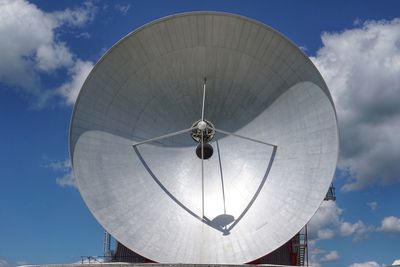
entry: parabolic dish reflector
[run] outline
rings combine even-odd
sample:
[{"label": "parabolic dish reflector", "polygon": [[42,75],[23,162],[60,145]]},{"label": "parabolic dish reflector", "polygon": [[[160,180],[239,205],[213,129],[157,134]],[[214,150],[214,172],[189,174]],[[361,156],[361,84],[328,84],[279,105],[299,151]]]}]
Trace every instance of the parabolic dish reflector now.
[{"label": "parabolic dish reflector", "polygon": [[[309,220],[316,211],[329,188],[336,166],[338,151],[338,134],[335,110],[328,88],[312,62],[292,43],[275,30],[261,23],[237,15],[209,12],[195,12],[175,15],[154,21],[130,33],[111,48],[94,67],[81,90],[74,109],[70,132],[70,148],[74,172],[83,199],[100,224],[120,242],[140,255],[155,261],[165,263],[245,263],[270,253],[294,236]],[[211,158],[202,160],[200,154],[212,151]],[[160,136],[164,138],[139,143]]]}]

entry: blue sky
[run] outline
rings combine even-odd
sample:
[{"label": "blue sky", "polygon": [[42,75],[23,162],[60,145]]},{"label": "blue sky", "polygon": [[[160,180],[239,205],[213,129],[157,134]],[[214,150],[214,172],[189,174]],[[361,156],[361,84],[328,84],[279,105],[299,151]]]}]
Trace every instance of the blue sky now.
[{"label": "blue sky", "polygon": [[180,12],[199,10],[223,11],[244,15],[270,25],[292,40],[310,56],[328,83],[336,104],[341,134],[341,150],[337,172],[334,183],[337,189],[337,203],[325,202],[310,223],[310,259],[317,266],[345,266],[360,267],[390,264],[400,257],[400,163],[400,15],[400,2],[396,1],[274,1],[92,1],[0,0],[0,118],[0,267],[26,263],[38,264],[77,262],[81,255],[101,255],[103,231],[84,204],[73,183],[68,156],[68,129],[73,104],[77,93],[86,76],[100,56],[117,41],[137,27],[160,17]]}]

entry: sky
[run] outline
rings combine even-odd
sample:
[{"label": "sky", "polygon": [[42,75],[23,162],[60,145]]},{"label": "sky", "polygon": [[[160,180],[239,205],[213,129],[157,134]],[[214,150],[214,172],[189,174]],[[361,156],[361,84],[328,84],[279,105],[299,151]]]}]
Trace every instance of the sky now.
[{"label": "sky", "polygon": [[6,267],[24,264],[69,263],[80,261],[80,256],[102,255],[103,230],[88,210],[75,186],[68,154],[68,131],[73,105],[82,84],[95,63],[113,44],[138,27],[155,19],[180,12],[201,10],[222,11],[243,15],[267,24],[285,35],[295,43],[309,56],[321,73],[330,89],[336,106],[340,133],[340,156],[334,182],[336,188],[337,202],[324,202],[308,225],[310,262],[315,266],[375,267],[389,265],[400,256],[400,1],[176,1],[117,1],[95,0],[90,1],[0,0],[0,260],[0,267]]}]

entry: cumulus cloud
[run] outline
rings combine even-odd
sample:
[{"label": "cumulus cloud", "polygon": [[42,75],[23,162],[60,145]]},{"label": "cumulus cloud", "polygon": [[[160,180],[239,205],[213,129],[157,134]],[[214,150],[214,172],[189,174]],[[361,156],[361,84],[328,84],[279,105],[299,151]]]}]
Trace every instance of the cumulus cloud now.
[{"label": "cumulus cloud", "polygon": [[381,265],[374,261],[367,261],[369,262],[357,263],[352,264],[348,267],[380,267],[384,265]]},{"label": "cumulus cloud", "polygon": [[0,256],[0,267],[13,267],[23,265],[25,265],[28,264],[24,261],[10,261],[9,259],[1,258]]},{"label": "cumulus cloud", "polygon": [[340,217],[343,211],[343,210],[336,206],[336,202],[332,201],[324,201],[319,208],[308,224],[308,237],[311,242],[318,240],[330,239],[334,236],[334,232],[337,227],[340,226],[341,221]]},{"label": "cumulus cloud", "polygon": [[[35,70],[41,57],[38,58],[37,50],[47,50],[43,47],[52,48],[54,43],[54,34],[53,30],[57,27],[57,22],[53,20],[34,5],[22,0],[10,1],[12,0],[2,0],[0,4],[0,36],[7,36],[7,39],[0,42],[0,81],[13,85],[24,87],[32,87],[36,81]],[[57,51],[63,51],[61,43],[53,54],[57,54]]]},{"label": "cumulus cloud", "polygon": [[339,259],[339,255],[337,251],[336,250],[332,250],[334,251],[331,251],[325,254],[321,259],[322,262],[328,262],[337,261]]},{"label": "cumulus cloud", "polygon": [[76,188],[77,187],[75,178],[73,174],[71,163],[72,162],[68,159],[67,159],[63,161],[52,161],[43,166],[52,170],[60,176],[56,176],[56,183],[62,187],[72,187]]},{"label": "cumulus cloud", "polygon": [[72,68],[69,69],[70,80],[66,82],[57,89],[56,93],[63,96],[64,100],[66,104],[73,105],[78,95],[79,91],[83,84],[86,78],[89,74],[93,67],[94,66],[92,62],[88,61],[77,60]]},{"label": "cumulus cloud", "polygon": [[400,218],[393,216],[388,216],[390,217],[385,217],[381,222],[381,224],[379,228],[378,229],[379,231],[391,233],[400,233]]},{"label": "cumulus cloud", "polygon": [[[318,247],[318,241],[330,239],[336,236],[347,237],[351,237],[354,242],[357,242],[367,238],[370,233],[382,232],[394,234],[400,234],[400,217],[391,216],[385,217],[381,222],[380,226],[367,225],[363,221],[359,220],[353,223],[342,219],[343,211],[344,210],[337,206],[337,203],[333,201],[324,201],[313,217],[307,225],[308,229],[308,234],[309,254],[311,266],[320,267],[323,262],[333,261],[339,259],[339,254],[335,251],[330,251],[328,252]],[[366,262],[362,263],[355,263],[351,266],[355,267],[382,266],[380,265],[367,265],[370,264],[378,264],[374,262]]]},{"label": "cumulus cloud", "polygon": [[[43,102],[51,96],[66,96],[62,93],[58,94],[54,92],[46,90],[41,87],[40,79],[43,74],[51,75],[56,71],[65,68],[70,75],[69,85],[80,85],[81,75],[76,72],[81,70],[87,75],[87,66],[91,63],[85,62],[75,56],[65,42],[59,39],[57,31],[63,26],[74,27],[82,27],[93,19],[96,9],[90,2],[86,2],[81,6],[71,9],[49,13],[42,11],[35,5],[23,0],[0,0],[0,36],[8,36],[0,44],[0,83],[2,83],[31,94],[37,97],[39,102]],[[67,94],[66,102],[71,104],[71,96]],[[60,88],[58,92],[64,92]],[[72,92],[71,87],[68,91]]]},{"label": "cumulus cloud", "polygon": [[372,226],[368,226],[364,224],[361,220],[360,220],[355,223],[345,222],[341,222],[339,229],[341,235],[344,236],[348,236],[352,235],[354,236],[353,240],[358,241],[364,239],[368,236],[368,234],[374,231],[376,229]]},{"label": "cumulus cloud", "polygon": [[58,11],[51,13],[50,12],[50,16],[61,23],[66,24],[69,26],[80,27],[85,26],[88,22],[93,21],[94,18],[97,11],[97,9],[92,2],[88,1],[84,2],[82,7],[72,9],[68,8],[62,11]]},{"label": "cumulus cloud", "polygon": [[[313,217],[307,225],[308,229],[309,259],[311,266],[319,267],[323,265],[322,263],[332,261],[339,260],[339,255],[337,251],[326,251],[318,247],[319,245],[318,241],[330,239],[336,236],[343,237],[351,237],[355,243],[367,238],[370,233],[383,232],[391,234],[400,234],[400,217],[391,216],[385,217],[381,222],[380,226],[367,225],[363,221],[359,220],[353,223],[343,219],[343,209],[337,206],[337,203],[333,201],[324,201]],[[354,263],[349,267],[357,267],[382,266],[377,263],[372,261],[361,263]]]},{"label": "cumulus cloud", "polygon": [[320,254],[324,252],[324,251],[318,248],[314,247],[315,245],[316,244],[311,244],[308,246],[309,254],[308,252],[309,260],[308,258],[309,264],[309,266],[317,267],[321,267],[320,258]]},{"label": "cumulus cloud", "polygon": [[308,224],[308,236],[311,244],[315,244],[316,241],[330,239],[336,235],[345,236],[343,237],[351,236],[353,239],[353,241],[359,241],[366,238],[368,234],[376,230],[376,227],[366,224],[360,220],[354,223],[349,222],[344,220],[341,216],[342,216],[343,210],[337,206],[336,202],[332,201],[324,201],[316,213],[313,217]]},{"label": "cumulus cloud", "polygon": [[322,38],[323,46],[312,59],[326,81],[331,91],[336,105],[341,136],[341,153],[338,167],[348,172],[350,178],[341,189],[348,192],[376,184],[387,184],[400,182],[400,165],[397,161],[400,157],[400,140],[397,135],[400,130],[400,34],[400,19],[395,19],[391,21],[368,21],[356,28],[337,33],[323,33]]},{"label": "cumulus cloud", "polygon": [[39,46],[36,51],[36,59],[35,57],[36,68],[41,71],[47,72],[63,67],[70,67],[73,63],[73,56],[68,47],[62,41],[57,43],[50,43]]},{"label": "cumulus cloud", "polygon": [[309,260],[310,266],[317,267],[321,267],[323,262],[333,262],[339,260],[339,254],[336,250],[328,251],[323,250],[315,247],[312,247],[309,252]]},{"label": "cumulus cloud", "polygon": [[56,183],[62,187],[72,187],[76,188],[77,187],[75,178],[73,174],[72,170],[71,168],[68,172],[63,175],[59,177],[56,177]]},{"label": "cumulus cloud", "polygon": [[319,229],[317,232],[318,238],[319,240],[330,239],[334,236],[334,231],[332,229],[328,229],[329,228],[325,229]]},{"label": "cumulus cloud", "polygon": [[46,164],[44,167],[51,169],[55,171],[66,171],[70,169],[71,167],[71,163],[69,159],[67,159],[63,161],[52,161]]},{"label": "cumulus cloud", "polygon": [[0,267],[7,267],[11,266],[8,261],[7,261],[4,259],[0,258]]}]

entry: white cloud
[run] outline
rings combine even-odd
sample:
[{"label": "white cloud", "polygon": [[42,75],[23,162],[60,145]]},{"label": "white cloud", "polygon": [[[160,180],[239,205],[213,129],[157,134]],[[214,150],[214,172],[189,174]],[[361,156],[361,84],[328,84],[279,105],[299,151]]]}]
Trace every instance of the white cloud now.
[{"label": "white cloud", "polygon": [[379,267],[383,266],[374,261],[367,261],[369,262],[357,263],[352,264],[348,267]]},{"label": "white cloud", "polygon": [[315,243],[308,248],[310,249],[309,254],[309,265],[315,267],[321,267],[323,262],[333,262],[339,260],[339,253],[335,250],[330,251],[328,252],[324,250],[314,247]]},{"label": "white cloud", "polygon": [[69,71],[70,76],[70,80],[60,86],[57,90],[57,94],[62,95],[66,104],[73,105],[84,82],[86,78],[92,69],[93,67],[93,63],[89,61],[85,61],[77,60],[74,65]]},{"label": "white cloud", "polygon": [[366,203],[368,207],[369,207],[371,211],[375,211],[377,209],[378,205],[378,203],[374,201],[372,202],[368,202]]},{"label": "white cloud", "polygon": [[341,235],[346,236],[348,236],[354,233],[357,229],[365,227],[363,223],[359,221],[359,222],[352,224],[348,222],[345,222],[340,225],[340,231]]},{"label": "white cloud", "polygon": [[49,168],[55,171],[64,171],[64,172],[70,169],[71,167],[71,161],[68,159],[64,160],[66,161],[52,161],[45,165],[44,167]]},{"label": "white cloud", "polygon": [[0,258],[0,267],[8,267],[11,265],[4,259]]},{"label": "white cloud", "polygon": [[60,43],[54,43],[42,45],[37,48],[36,53],[36,68],[42,71],[48,72],[54,70],[58,68],[71,66],[73,62],[73,56],[68,47],[64,43],[58,42]]},{"label": "white cloud", "polygon": [[[70,84],[79,84],[80,76],[78,72],[80,70],[87,74],[85,66],[92,63],[82,61],[73,54],[65,42],[60,41],[57,36],[57,32],[62,26],[77,27],[81,27],[93,19],[96,8],[89,2],[85,2],[82,6],[72,9],[68,9],[51,13],[44,12],[35,5],[23,0],[0,0],[0,35],[8,37],[0,42],[0,82],[24,91],[38,97],[38,102],[42,102],[52,96],[58,93],[50,92],[40,87],[40,79],[42,74],[51,74],[55,71],[61,69],[66,69],[71,76]],[[71,96],[67,94],[66,102],[70,104]],[[60,94],[60,96],[65,96],[65,94]]]},{"label": "white cloud", "polygon": [[93,21],[94,18],[97,11],[97,9],[92,2],[88,1],[84,2],[82,7],[80,7],[72,9],[68,8],[62,11],[57,11],[49,14],[52,17],[60,23],[63,24],[67,24],[68,26],[81,27],[85,25],[89,22]]},{"label": "white cloud", "polygon": [[131,7],[131,5],[129,4],[124,5],[120,4],[116,4],[114,7],[116,10],[120,12],[124,15],[126,15],[129,10]]},{"label": "white cloud", "polygon": [[[369,234],[377,231],[391,233],[400,233],[400,218],[393,216],[385,217],[382,221],[380,227],[370,225],[366,225],[363,221],[359,220],[357,222],[353,223],[346,221],[342,218],[343,210],[337,206],[337,203],[332,201],[324,201],[308,224],[308,235],[309,253],[311,265],[312,266],[320,267],[322,262],[332,261],[339,258],[339,255],[335,255],[336,252],[332,251],[328,252],[319,248],[318,247],[318,241],[330,239],[336,236],[351,237],[353,241],[359,241],[367,238]],[[352,267],[373,266],[382,266],[380,265],[367,265],[370,264],[374,264],[374,262],[367,262],[363,263],[354,263],[362,265],[351,265]]]},{"label": "white cloud", "polygon": [[354,235],[354,240],[357,241],[361,240],[366,238],[368,234],[374,231],[376,229],[372,226],[368,226],[364,224],[361,220],[360,220],[355,223],[345,222],[341,223],[339,228],[341,236],[347,236]]},{"label": "white cloud", "polygon": [[320,255],[324,253],[325,253],[325,251],[320,249],[316,247],[315,248],[315,243],[310,243],[308,247],[309,251],[308,255],[309,257],[308,262],[309,260],[309,266],[317,267],[321,267],[320,258],[321,258]]},{"label": "white cloud", "polygon": [[390,217],[386,217],[381,221],[381,225],[378,229],[379,231],[391,233],[400,233],[400,218],[393,216],[388,216]]},{"label": "white cloud", "polygon": [[324,201],[319,208],[308,224],[308,238],[312,241],[327,239],[333,238],[334,234],[334,230],[340,225],[341,221],[340,217],[343,211],[338,206],[337,208],[336,202],[332,201]]},{"label": "white cloud", "polygon": [[[2,0],[0,3],[0,36],[8,36],[0,44],[0,81],[13,85],[24,87],[33,87],[36,81],[35,70],[37,63],[37,51],[43,47],[47,47],[51,49],[55,43],[54,30],[58,23],[52,19],[34,5],[22,0]],[[52,54],[56,54],[63,49],[59,49]]]},{"label": "white cloud", "polygon": [[398,259],[394,260],[395,261],[391,264],[394,265],[400,265],[400,259]]},{"label": "white cloud", "polygon": [[62,187],[77,187],[75,178],[73,174],[71,163],[72,162],[68,159],[67,159],[63,161],[53,161],[45,165],[44,167],[48,168],[54,171],[59,174],[61,175],[57,177],[56,178],[56,183]]},{"label": "white cloud", "polygon": [[11,261],[8,259],[2,258],[0,255],[0,267],[13,267],[18,266],[24,264],[28,264],[24,261]]},{"label": "white cloud", "polygon": [[313,217],[308,224],[308,237],[311,244],[315,244],[318,240],[325,240],[333,238],[334,236],[338,234],[342,236],[352,236],[353,241],[359,241],[366,238],[370,232],[375,231],[375,227],[366,224],[360,220],[354,223],[349,222],[344,220],[341,216],[342,216],[343,210],[337,206],[336,202],[332,201],[324,201]]},{"label": "white cloud", "polygon": [[322,262],[328,262],[337,261],[339,259],[339,255],[337,251],[336,250],[332,250],[334,251],[331,251],[325,254],[321,259]]},{"label": "white cloud", "polygon": [[62,187],[77,187],[75,178],[73,174],[72,169],[70,169],[69,172],[68,172],[62,176],[56,178],[56,183]]},{"label": "white cloud", "polygon": [[375,184],[387,184],[400,182],[400,165],[397,161],[400,157],[400,140],[397,135],[400,130],[400,35],[400,19],[395,19],[391,21],[369,21],[356,28],[337,33],[323,33],[322,38],[323,46],[312,59],[326,81],[332,93],[336,105],[341,135],[341,153],[339,163],[340,168],[349,172],[353,179],[349,180],[341,189],[345,191],[357,190]]},{"label": "white cloud", "polygon": [[322,240],[327,239],[331,239],[334,235],[334,231],[332,229],[328,229],[329,228],[325,229],[319,229],[317,233],[318,235],[318,239]]}]

